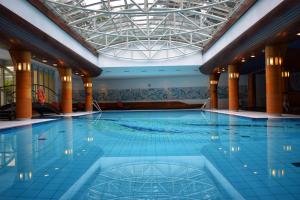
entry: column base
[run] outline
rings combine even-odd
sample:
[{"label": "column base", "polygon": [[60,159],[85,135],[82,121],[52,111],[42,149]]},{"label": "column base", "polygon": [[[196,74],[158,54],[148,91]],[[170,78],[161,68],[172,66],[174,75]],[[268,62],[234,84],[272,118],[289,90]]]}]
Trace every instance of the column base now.
[{"label": "column base", "polygon": [[25,121],[33,119],[31,118],[17,118],[14,120],[21,121]]},{"label": "column base", "polygon": [[268,116],[273,117],[281,117],[283,115],[281,114],[271,114],[267,113]]}]

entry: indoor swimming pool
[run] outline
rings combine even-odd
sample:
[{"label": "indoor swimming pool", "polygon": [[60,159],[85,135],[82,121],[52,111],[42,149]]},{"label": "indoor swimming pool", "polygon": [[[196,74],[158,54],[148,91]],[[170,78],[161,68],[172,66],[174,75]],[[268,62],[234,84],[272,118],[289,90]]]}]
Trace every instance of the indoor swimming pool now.
[{"label": "indoor swimming pool", "polygon": [[294,119],[253,119],[193,110],[183,111],[137,111],[105,112],[97,114],[59,119],[54,121],[16,128],[2,130],[0,137],[0,199],[104,199],[145,199],[149,200],[160,199],[164,200],[175,199],[183,200],[210,199],[300,199],[300,145],[300,120]]}]

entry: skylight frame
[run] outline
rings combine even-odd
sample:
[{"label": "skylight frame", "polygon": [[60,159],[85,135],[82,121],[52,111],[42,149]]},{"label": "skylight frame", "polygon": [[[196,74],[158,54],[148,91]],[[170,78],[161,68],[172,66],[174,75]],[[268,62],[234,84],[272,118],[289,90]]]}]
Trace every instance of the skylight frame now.
[{"label": "skylight frame", "polygon": [[[115,57],[124,59],[155,60],[152,56],[141,56],[144,55],[151,55],[154,51],[164,51],[171,50],[173,53],[165,58],[158,59],[168,59],[183,56],[190,54],[190,50],[197,52],[201,51],[202,49],[226,23],[238,8],[242,5],[245,0],[142,0],[41,0],[44,4],[65,21],[67,25],[77,32],[101,54],[109,55]],[[140,57],[133,56],[129,57],[122,56],[128,51],[143,52]],[[153,49],[153,45],[160,45],[160,48]],[[177,50],[175,54],[174,49]],[[157,52],[155,54],[161,53]]]}]

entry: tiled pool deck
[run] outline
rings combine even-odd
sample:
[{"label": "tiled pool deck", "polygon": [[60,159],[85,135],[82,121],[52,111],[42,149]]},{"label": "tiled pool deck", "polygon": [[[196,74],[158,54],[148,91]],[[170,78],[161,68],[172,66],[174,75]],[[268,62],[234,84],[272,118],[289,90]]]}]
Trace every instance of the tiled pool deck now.
[{"label": "tiled pool deck", "polygon": [[245,117],[259,119],[269,119],[267,118],[276,119],[284,119],[289,118],[287,119],[299,118],[300,120],[300,115],[286,114],[278,115],[269,115],[265,112],[249,111],[242,110],[236,111],[223,110],[219,109],[217,110],[205,109],[205,111],[213,112],[216,113],[232,115],[241,117]]},{"label": "tiled pool deck", "polygon": [[51,121],[59,119],[59,117],[63,117],[78,116],[88,115],[91,114],[98,113],[98,111],[94,112],[77,112],[66,114],[57,115],[53,115],[45,116],[45,118],[37,119],[20,120],[4,121],[0,121],[0,129],[3,129],[16,127],[29,125],[39,123]]}]

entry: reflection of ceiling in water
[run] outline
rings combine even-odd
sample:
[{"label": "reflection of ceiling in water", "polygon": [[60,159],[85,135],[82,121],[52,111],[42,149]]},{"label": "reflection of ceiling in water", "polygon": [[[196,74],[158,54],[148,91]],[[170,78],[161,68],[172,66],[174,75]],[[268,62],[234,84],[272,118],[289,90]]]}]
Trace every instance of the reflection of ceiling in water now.
[{"label": "reflection of ceiling in water", "polygon": [[201,159],[197,159],[197,164],[192,164],[193,162],[181,160],[174,160],[166,159],[162,160],[156,159],[127,159],[123,158],[118,162],[114,162],[119,158],[115,158],[106,161],[113,163],[108,164],[104,161],[100,171],[94,175],[94,180],[82,194],[81,199],[167,199],[220,199],[220,193],[210,175],[203,166]]}]

